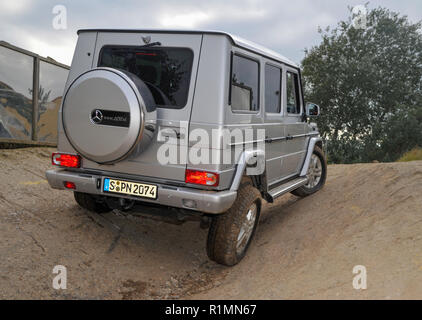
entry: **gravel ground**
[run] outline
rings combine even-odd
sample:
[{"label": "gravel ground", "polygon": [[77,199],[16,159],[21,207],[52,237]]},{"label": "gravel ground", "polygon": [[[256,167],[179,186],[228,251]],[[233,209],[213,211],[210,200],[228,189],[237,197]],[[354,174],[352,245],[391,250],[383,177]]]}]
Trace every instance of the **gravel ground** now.
[{"label": "gravel ground", "polygon": [[[142,218],[117,211],[101,216],[90,214],[76,205],[72,193],[50,189],[43,173],[51,167],[49,158],[53,148],[30,148],[14,150],[0,150],[0,289],[0,299],[275,299],[369,299],[422,299],[422,167],[422,162],[344,165],[330,166],[326,188],[304,200],[291,195],[282,196],[275,204],[265,205],[256,237],[247,256],[238,266],[227,268],[208,261],[205,251],[207,231],[199,229],[199,223],[189,222],[179,226]],[[354,265],[365,265],[368,277],[368,289],[355,291],[352,286]],[[52,286],[55,265],[67,266],[67,290],[55,290]]]}]

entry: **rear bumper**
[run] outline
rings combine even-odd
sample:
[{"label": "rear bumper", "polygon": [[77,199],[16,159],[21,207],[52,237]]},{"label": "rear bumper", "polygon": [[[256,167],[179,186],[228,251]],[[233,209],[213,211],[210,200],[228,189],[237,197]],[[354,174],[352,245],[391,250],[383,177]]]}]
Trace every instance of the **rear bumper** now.
[{"label": "rear bumper", "polygon": [[154,183],[158,188],[158,198],[153,200],[117,194],[105,193],[102,190],[104,177],[99,175],[84,174],[72,172],[61,169],[49,170],[45,173],[51,188],[65,190],[64,182],[69,181],[74,183],[78,192],[100,195],[126,198],[149,203],[154,203],[160,205],[186,209],[212,214],[218,214],[223,213],[229,209],[233,204],[237,196],[237,192],[232,190],[222,191],[206,191],[183,187],[177,187]]}]

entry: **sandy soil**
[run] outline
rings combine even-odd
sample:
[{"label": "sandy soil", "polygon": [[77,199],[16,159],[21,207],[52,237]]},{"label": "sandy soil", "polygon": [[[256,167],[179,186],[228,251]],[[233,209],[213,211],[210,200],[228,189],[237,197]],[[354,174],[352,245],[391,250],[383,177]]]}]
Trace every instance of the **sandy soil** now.
[{"label": "sandy soil", "polygon": [[[227,268],[208,261],[205,252],[206,230],[201,230],[198,223],[192,222],[177,226],[117,212],[107,214],[102,217],[90,214],[76,205],[70,192],[51,190],[43,174],[50,166],[49,156],[53,149],[41,148],[16,150],[0,150],[0,298],[5,299],[178,299],[323,299],[327,298],[342,299],[422,299],[422,176],[422,162],[375,164],[341,165],[330,166],[326,187],[317,194],[304,199],[289,195],[283,196],[274,204],[265,206],[256,237],[247,256],[238,266]],[[354,265],[365,265],[368,276],[368,287],[365,291],[352,289]],[[54,265],[66,265],[68,276],[67,289],[59,291],[52,288]]]}]

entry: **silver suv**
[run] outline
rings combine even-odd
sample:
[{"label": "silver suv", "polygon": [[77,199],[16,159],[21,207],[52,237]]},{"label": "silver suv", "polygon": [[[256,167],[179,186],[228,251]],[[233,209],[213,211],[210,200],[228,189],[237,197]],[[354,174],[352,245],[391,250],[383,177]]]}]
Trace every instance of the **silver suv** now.
[{"label": "silver suv", "polygon": [[180,222],[190,219],[198,219],[203,227],[209,227],[207,250],[209,258],[224,265],[235,265],[244,257],[257,227],[263,199],[269,202],[288,192],[303,197],[322,189],[326,179],[326,161],[322,149],[322,142],[315,124],[309,122],[310,117],[319,115],[320,109],[315,103],[304,105],[300,71],[299,67],[281,55],[245,40],[223,32],[151,30],[81,30],[66,87],[58,122],[58,152],[53,154],[51,162],[59,168],[45,172],[52,188],[72,190],[77,203],[83,208],[100,214],[117,209],[170,218]]}]

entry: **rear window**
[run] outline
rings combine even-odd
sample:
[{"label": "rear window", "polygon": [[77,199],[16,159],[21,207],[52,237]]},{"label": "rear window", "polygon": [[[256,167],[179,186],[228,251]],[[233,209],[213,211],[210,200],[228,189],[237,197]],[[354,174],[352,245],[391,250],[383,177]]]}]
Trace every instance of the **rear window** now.
[{"label": "rear window", "polygon": [[265,67],[265,109],[267,113],[280,113],[281,109],[280,107],[281,105],[281,69],[267,64]]},{"label": "rear window", "polygon": [[231,95],[230,100],[232,111],[243,112],[259,111],[259,65],[257,61],[236,55],[234,55],[232,62],[231,91]]},{"label": "rear window", "polygon": [[149,48],[120,46],[105,46],[100,53],[99,67],[109,67],[124,70],[134,74],[140,78],[149,88],[153,96],[158,107],[180,109],[186,105],[188,97],[193,59],[193,53],[190,49],[184,48],[176,48],[154,47]]},{"label": "rear window", "polygon": [[301,109],[299,91],[299,79],[297,73],[287,72],[287,78],[286,82],[287,88],[286,87],[287,97],[287,111],[288,113],[299,114]]}]

